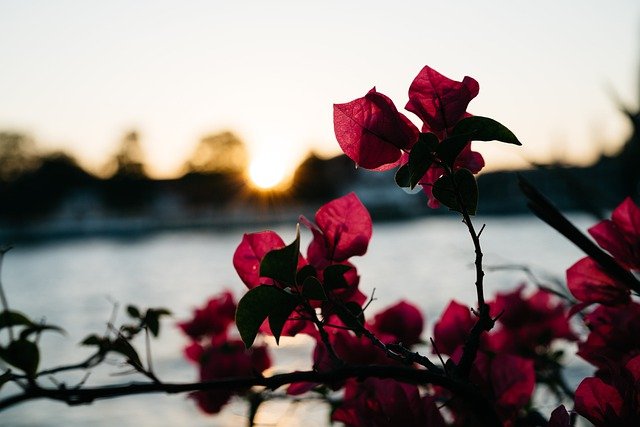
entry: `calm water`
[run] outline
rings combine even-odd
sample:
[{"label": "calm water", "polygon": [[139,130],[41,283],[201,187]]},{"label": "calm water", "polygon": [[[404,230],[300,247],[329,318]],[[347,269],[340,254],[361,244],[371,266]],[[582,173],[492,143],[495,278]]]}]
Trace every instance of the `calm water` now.
[{"label": "calm water", "polygon": [[[176,322],[189,316],[193,308],[202,304],[206,298],[226,288],[240,296],[244,286],[236,276],[231,263],[232,253],[242,237],[241,231],[219,232],[193,232],[170,232],[137,239],[94,238],[18,246],[7,254],[2,274],[11,307],[65,328],[67,335],[47,334],[41,339],[44,352],[41,367],[48,367],[83,360],[90,352],[77,345],[88,333],[103,332],[115,301],[122,304],[132,303],[143,307],[164,306],[174,311],[174,319],[165,322],[161,338],[152,345],[154,367],[164,381],[196,381],[196,369],[183,360],[181,353],[186,341],[175,327]],[[451,298],[470,304],[474,302],[473,250],[463,224],[455,218],[437,217],[401,223],[374,224],[374,233],[368,253],[354,261],[361,275],[361,289],[369,295],[375,287],[376,300],[370,307],[371,314],[403,297],[412,300],[426,312],[428,329]],[[218,417],[203,416],[185,396],[148,395],[101,401],[89,406],[70,408],[63,404],[43,401],[26,403],[0,413],[0,424],[15,426],[211,426],[244,425],[245,406],[239,401],[231,405]],[[533,217],[477,218],[476,225],[486,224],[482,239],[486,265],[526,264],[538,271],[563,276],[564,270],[581,256],[579,251],[552,230]],[[303,417],[305,426],[326,425],[326,410],[322,405],[275,402],[264,406],[260,425],[297,426]],[[310,367],[310,343],[304,339],[295,339],[273,352],[278,370]],[[510,289],[527,279],[521,272],[488,272],[485,281],[489,297],[497,290]],[[122,370],[115,357],[111,364],[91,374],[87,384],[140,380],[136,376],[114,376]],[[295,224],[275,229],[288,241],[292,240],[295,229]],[[80,374],[56,377],[71,386],[81,378]],[[589,226],[592,219],[577,217],[576,222],[582,228]],[[0,394],[9,395],[8,386]]]}]

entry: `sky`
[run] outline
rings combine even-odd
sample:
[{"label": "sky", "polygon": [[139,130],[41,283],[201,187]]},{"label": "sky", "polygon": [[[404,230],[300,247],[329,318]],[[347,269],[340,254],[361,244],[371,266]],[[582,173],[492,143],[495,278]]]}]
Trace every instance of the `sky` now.
[{"label": "sky", "polygon": [[245,142],[253,158],[272,159],[274,167],[290,168],[311,150],[325,156],[340,154],[332,124],[332,105],[361,97],[373,86],[393,99],[400,110],[406,105],[408,87],[421,68],[427,64],[456,81],[470,75],[480,83],[480,95],[470,103],[468,112],[493,118],[508,126],[524,144],[521,148],[486,142],[473,145],[484,154],[489,169],[517,167],[533,162],[548,162],[554,159],[574,163],[591,162],[600,152],[613,153],[629,134],[630,126],[617,109],[616,98],[637,109],[640,98],[640,3],[636,0],[527,1],[507,0],[466,1],[286,0],[254,1],[166,1],[158,0],[118,1],[18,1],[0,0],[0,130],[26,132],[44,149],[64,149],[75,155],[85,166],[99,171],[127,131],[138,130],[151,173],[157,177],[171,177],[191,154],[202,136],[226,130],[235,131]]}]

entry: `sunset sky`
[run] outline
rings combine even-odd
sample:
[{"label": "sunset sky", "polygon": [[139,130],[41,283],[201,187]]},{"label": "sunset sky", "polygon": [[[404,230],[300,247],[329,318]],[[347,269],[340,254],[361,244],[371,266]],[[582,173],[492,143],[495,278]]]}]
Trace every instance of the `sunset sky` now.
[{"label": "sunset sky", "polygon": [[99,168],[113,152],[125,131],[137,129],[153,175],[170,177],[194,149],[202,135],[230,129],[240,135],[256,159],[278,153],[272,164],[282,161],[289,169],[311,149],[325,155],[339,154],[332,123],[332,104],[363,96],[372,86],[391,97],[400,109],[406,104],[409,84],[425,63],[457,81],[468,75],[480,82],[480,94],[470,105],[470,113],[492,117],[511,128],[525,146],[520,148],[488,143],[477,143],[493,169],[558,158],[575,162],[587,162],[603,150],[610,152],[621,145],[630,128],[615,106],[614,94],[635,109],[640,101],[640,4],[637,0],[601,1],[419,1],[325,0],[317,2],[296,0],[246,1],[18,1],[0,0],[0,130],[22,131],[32,135],[43,149],[62,148],[75,154],[86,167]]}]

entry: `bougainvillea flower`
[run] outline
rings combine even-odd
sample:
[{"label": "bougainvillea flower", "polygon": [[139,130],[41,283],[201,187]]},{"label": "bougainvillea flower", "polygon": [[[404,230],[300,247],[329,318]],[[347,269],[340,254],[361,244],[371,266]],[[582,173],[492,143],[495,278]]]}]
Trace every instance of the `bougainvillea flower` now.
[{"label": "bougainvillea flower", "polygon": [[442,427],[446,425],[433,397],[427,396],[421,397],[417,386],[403,383],[389,379],[369,378],[363,381],[350,380],[346,383],[344,399],[340,405],[332,414],[331,420],[341,422],[348,426],[370,426],[374,427],[393,426],[425,426]]},{"label": "bougainvillea flower", "polygon": [[303,218],[304,223],[312,232],[314,237],[308,249],[307,256],[308,261],[315,266],[319,266],[323,264],[338,263],[348,260],[351,256],[360,256],[366,253],[372,234],[372,222],[369,212],[359,199],[353,192],[321,206],[315,214],[315,225]]},{"label": "bougainvillea flower", "polygon": [[589,257],[585,257],[577,262],[567,270],[566,275],[568,288],[575,298],[586,303],[600,303],[606,305],[621,305],[630,302],[630,290],[625,284],[613,278],[603,270],[597,262]]},{"label": "bougainvillea flower", "polygon": [[471,379],[477,382],[494,403],[499,416],[507,424],[515,419],[520,411],[529,403],[535,386],[535,373],[533,360],[505,353],[501,353],[493,355],[480,351],[477,356],[475,364],[471,374]]},{"label": "bougainvillea flower", "polygon": [[337,140],[344,153],[358,165],[366,169],[381,170],[387,170],[396,166],[403,150],[408,150],[416,143],[419,131],[408,118],[399,112],[391,100],[386,96],[378,92],[373,88],[363,97],[344,104],[334,104],[334,129]]},{"label": "bougainvillea flower", "polygon": [[444,76],[428,66],[425,66],[416,77],[409,88],[409,101],[405,108],[418,116],[423,122],[422,132],[433,132],[442,139],[442,133],[451,128],[464,116],[469,102],[479,93],[479,83],[471,77],[464,77],[462,82],[455,81]]},{"label": "bougainvillea flower", "polygon": [[613,211],[611,220],[605,220],[590,228],[589,232],[600,246],[607,251],[620,263],[627,268],[635,270],[640,270],[640,208],[633,203],[632,199],[628,197]]},{"label": "bougainvillea flower", "polygon": [[592,365],[605,369],[612,365],[623,366],[631,359],[640,355],[640,334],[629,332],[634,331],[640,331],[640,304],[632,302],[628,305],[616,307],[599,306],[592,312],[585,316],[584,321],[589,329],[589,334],[584,342],[579,343],[577,354]]},{"label": "bougainvillea flower", "polygon": [[424,325],[424,317],[418,308],[411,304],[405,301],[401,301],[396,304],[375,315],[373,321],[371,328],[374,333],[391,335],[396,343],[401,343],[406,346],[411,346],[420,342],[420,337],[422,333]]},{"label": "bougainvillea flower", "polygon": [[285,243],[279,235],[272,231],[264,231],[262,232],[244,234],[242,241],[235,251],[233,258],[233,264],[239,276],[248,288],[253,288],[261,284],[272,283],[271,279],[260,279],[260,263],[266,254],[273,250],[285,247]]},{"label": "bougainvillea flower", "polygon": [[613,386],[604,382],[601,378],[594,377],[584,378],[576,390],[574,402],[576,411],[597,426],[621,426],[620,421],[624,401],[618,390]]},{"label": "bougainvillea flower", "polygon": [[452,356],[457,349],[464,344],[475,322],[468,307],[455,301],[451,301],[441,316],[440,320],[434,325],[434,339],[438,352]]},{"label": "bougainvillea flower", "polygon": [[[239,340],[229,340],[223,344],[206,348],[201,352],[198,362],[200,369],[200,381],[209,381],[223,378],[247,376],[251,376],[262,372],[271,366],[271,362],[266,346],[254,346],[250,349],[246,349],[243,342]],[[219,389],[218,390],[200,391],[191,394],[202,411],[210,414],[214,414],[220,411],[224,405],[228,402],[232,395],[243,390]]]},{"label": "bougainvillea flower", "polygon": [[234,322],[236,306],[233,296],[230,291],[225,291],[218,296],[209,299],[203,308],[196,309],[191,320],[179,323],[178,326],[191,338],[197,340],[206,335],[210,335],[214,339],[226,339],[228,327]]},{"label": "bougainvillea flower", "polygon": [[[482,393],[493,405],[504,426],[512,426],[517,425],[515,421],[530,402],[535,385],[535,372],[533,360],[505,353],[497,354],[481,350],[477,354],[475,362],[470,373],[470,379],[472,383],[476,384]],[[451,410],[455,426],[482,426],[472,408],[466,400],[457,398],[449,391],[441,387],[435,387],[437,397],[448,401],[447,407]],[[462,352],[460,347],[452,357],[458,360]]]},{"label": "bougainvillea flower", "polygon": [[562,305],[558,298],[554,298],[549,292],[539,290],[527,297],[523,296],[524,284],[514,291],[507,293],[498,293],[495,299],[490,305],[493,313],[501,313],[498,322],[498,328],[492,331],[489,337],[490,347],[497,352],[506,352],[520,355],[524,357],[533,357],[542,350],[547,349],[554,339],[563,339],[573,341],[578,339],[571,330],[568,320],[566,307]]}]

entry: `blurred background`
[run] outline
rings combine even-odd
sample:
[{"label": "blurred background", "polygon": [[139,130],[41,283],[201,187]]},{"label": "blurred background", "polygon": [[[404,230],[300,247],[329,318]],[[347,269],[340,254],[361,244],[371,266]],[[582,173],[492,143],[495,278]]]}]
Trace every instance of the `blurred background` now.
[{"label": "blurred background", "polygon": [[[594,1],[524,4],[503,1],[455,3],[429,1],[388,5],[381,2],[326,2],[311,4],[280,0],[272,2],[242,1],[233,3],[152,1],[128,2],[0,2],[2,72],[0,78],[0,233],[10,239],[45,233],[64,234],[216,224],[231,213],[238,222],[265,219],[275,204],[324,200],[354,189],[378,189],[380,194],[361,194],[373,208],[397,210],[399,205],[414,203],[404,210],[421,213],[422,200],[398,196],[387,177],[375,183],[340,156],[333,132],[332,105],[363,96],[374,85],[403,108],[410,82],[426,63],[456,81],[469,74],[480,82],[480,94],[471,104],[468,111],[497,119],[515,132],[524,147],[475,143],[486,159],[486,172],[527,168],[539,165],[587,166],[619,154],[634,131],[633,118],[640,100],[640,4],[626,0],[607,5]],[[518,206],[496,206],[489,189],[484,197],[486,211],[516,210]],[[137,226],[114,220],[124,217]],[[607,166],[599,174],[611,176]],[[29,226],[42,219],[37,230]]]},{"label": "blurred background", "polygon": [[[56,341],[47,366],[75,359],[77,344],[90,327],[102,328],[114,302],[169,306],[181,320],[208,297],[227,287],[239,296],[244,289],[232,269],[231,256],[243,233],[272,227],[290,239],[299,213],[310,217],[323,202],[354,190],[371,211],[375,221],[371,251],[359,265],[364,293],[377,289],[374,311],[410,294],[433,320],[452,296],[472,304],[472,271],[465,267],[474,257],[456,218],[428,209],[423,194],[406,194],[394,186],[393,173],[379,174],[358,169],[341,154],[333,133],[332,105],[361,97],[374,85],[403,109],[411,81],[425,64],[458,81],[468,74],[480,83],[480,94],[469,106],[470,113],[491,117],[508,126],[524,144],[519,148],[496,143],[474,143],[488,164],[480,177],[479,222],[486,224],[487,263],[526,263],[560,276],[581,254],[525,213],[525,204],[517,188],[514,170],[521,172],[585,228],[630,194],[638,194],[640,147],[640,2],[627,0],[605,3],[594,0],[519,2],[496,0],[482,2],[274,1],[207,2],[203,1],[50,1],[0,2],[0,244],[14,244],[1,273],[12,305],[69,329],[66,348]],[[25,405],[8,411],[10,425],[114,425],[167,425],[198,415],[180,396],[159,410],[150,400],[104,403],[99,413],[92,409],[55,411],[59,404]],[[195,369],[182,360],[183,339],[172,326],[159,351],[160,365],[171,379],[195,379]],[[489,292],[514,287],[522,275],[490,272]],[[305,366],[308,343],[292,343],[282,366]],[[264,425],[298,425],[287,408]],[[235,408],[218,425],[232,425],[244,410]],[[421,289],[428,284],[436,292],[423,295]],[[388,287],[390,279],[406,287]]]}]

